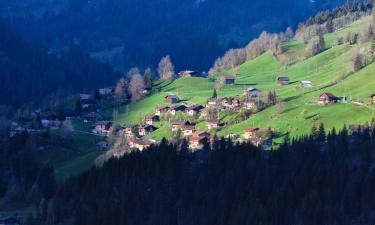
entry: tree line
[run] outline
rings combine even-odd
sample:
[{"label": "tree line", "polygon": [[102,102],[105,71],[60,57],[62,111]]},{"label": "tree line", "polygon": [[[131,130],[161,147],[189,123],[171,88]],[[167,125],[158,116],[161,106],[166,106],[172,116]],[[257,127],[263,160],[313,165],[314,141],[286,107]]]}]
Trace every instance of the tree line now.
[{"label": "tree line", "polygon": [[95,168],[77,177],[72,178],[62,185],[48,205],[48,216],[37,224],[203,224],[312,224],[373,224],[375,220],[372,215],[375,211],[375,192],[373,188],[375,181],[374,162],[375,140],[374,132],[370,126],[349,130],[345,126],[340,132],[333,129],[328,133],[322,124],[317,127],[312,127],[310,135],[291,139],[287,133],[278,150],[264,151],[248,144],[235,144],[230,141],[217,139],[213,144],[206,144],[204,150],[194,153],[189,151],[186,142],[171,144],[164,140],[160,143],[143,152],[133,152],[121,158],[112,158],[101,168]]}]

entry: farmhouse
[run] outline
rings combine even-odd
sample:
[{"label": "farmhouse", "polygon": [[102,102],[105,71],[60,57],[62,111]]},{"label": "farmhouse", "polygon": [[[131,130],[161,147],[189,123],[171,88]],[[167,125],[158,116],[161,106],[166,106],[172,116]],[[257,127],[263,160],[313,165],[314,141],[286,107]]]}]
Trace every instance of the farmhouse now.
[{"label": "farmhouse", "polygon": [[312,82],[310,81],[301,81],[299,85],[301,89],[302,88],[311,88],[312,86]]},{"label": "farmhouse", "polygon": [[232,106],[235,107],[239,107],[241,103],[241,101],[239,97],[236,97],[232,98]]},{"label": "farmhouse", "polygon": [[259,128],[245,128],[244,131],[245,131],[244,135],[244,139],[248,139],[247,140],[249,139],[255,135],[255,132],[259,131]]},{"label": "farmhouse", "polygon": [[179,106],[174,106],[169,109],[171,114],[172,115],[176,115],[178,111],[179,112],[183,112],[188,108],[184,105],[177,105]]},{"label": "farmhouse", "polygon": [[253,109],[256,105],[254,101],[245,101],[243,105],[244,108],[248,110],[249,110]]},{"label": "farmhouse", "polygon": [[287,77],[278,77],[277,80],[278,83],[282,85],[288,85],[290,81],[291,80]]},{"label": "farmhouse", "polygon": [[177,96],[173,95],[169,95],[165,97],[165,102],[169,104],[175,104],[179,102],[180,100]]},{"label": "farmhouse", "polygon": [[375,103],[375,94],[371,95],[371,98],[374,105]]},{"label": "farmhouse", "polygon": [[211,130],[212,129],[217,129],[219,126],[219,120],[215,119],[210,119],[212,120],[207,120],[207,129]]},{"label": "farmhouse", "polygon": [[197,72],[199,71],[188,70],[184,70],[186,71],[182,71],[178,73],[178,76],[181,77],[200,77],[202,76],[201,73]]},{"label": "farmhouse", "polygon": [[320,95],[318,100],[318,104],[325,104],[336,103],[341,99],[337,97],[331,93],[326,93],[328,92],[324,93]]},{"label": "farmhouse", "polygon": [[155,112],[156,117],[157,116],[161,116],[161,114],[168,112],[169,108],[170,107],[164,106],[160,107],[158,107]]},{"label": "farmhouse", "polygon": [[215,106],[219,105],[221,100],[218,98],[212,98],[208,100],[207,105],[208,106]]},{"label": "farmhouse", "polygon": [[193,106],[189,106],[186,110],[188,114],[188,115],[193,116],[194,116],[200,113],[203,108],[204,110],[204,107],[200,105],[191,105]]},{"label": "farmhouse", "polygon": [[221,77],[220,78],[220,82],[221,84],[225,84],[229,85],[231,84],[235,84],[235,82],[236,78],[233,76],[223,76]]},{"label": "farmhouse", "polygon": [[125,136],[133,135],[134,133],[135,126],[133,125],[126,125],[123,127],[123,131],[122,131]]},{"label": "farmhouse", "polygon": [[145,123],[149,125],[153,125],[155,121],[156,122],[160,121],[160,120],[159,116],[155,115],[146,115],[145,118]]},{"label": "farmhouse", "polygon": [[129,140],[129,142],[128,143],[131,148],[136,149],[140,151],[142,151],[148,148],[152,145],[152,142],[148,140],[145,139],[136,138]]},{"label": "farmhouse", "polygon": [[195,130],[195,125],[193,124],[186,124],[188,125],[183,125],[181,130],[185,137],[190,136],[192,135]]},{"label": "farmhouse", "polygon": [[260,95],[260,91],[258,89],[254,88],[250,88],[245,90],[244,91],[243,95],[247,97],[259,97]]},{"label": "farmhouse", "polygon": [[157,128],[152,125],[143,125],[138,127],[138,132],[139,136],[145,136],[152,132],[156,130]]},{"label": "farmhouse", "polygon": [[175,121],[173,121],[171,122],[172,132],[177,132],[177,131],[182,129],[184,127],[182,126],[189,125],[191,124],[187,121],[177,120]]},{"label": "farmhouse", "polygon": [[93,130],[93,133],[101,135],[108,136],[110,132],[110,128],[112,127],[112,122],[106,121],[98,121],[100,122],[96,122],[95,127]]}]

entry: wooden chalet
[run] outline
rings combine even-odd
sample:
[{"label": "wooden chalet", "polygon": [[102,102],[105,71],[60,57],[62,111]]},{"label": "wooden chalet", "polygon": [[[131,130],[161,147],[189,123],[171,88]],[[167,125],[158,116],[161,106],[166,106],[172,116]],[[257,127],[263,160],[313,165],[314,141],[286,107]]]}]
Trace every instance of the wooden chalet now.
[{"label": "wooden chalet", "polygon": [[184,105],[178,105],[176,106],[170,107],[170,108],[169,110],[171,115],[176,115],[178,111],[179,112],[183,112],[188,108]]},{"label": "wooden chalet", "polygon": [[219,120],[215,119],[209,119],[211,120],[207,120],[207,129],[211,130],[214,129],[218,129],[219,127]]},{"label": "wooden chalet", "polygon": [[157,128],[152,125],[143,125],[138,127],[138,132],[139,136],[145,136],[152,132],[156,130]]},{"label": "wooden chalet", "polygon": [[146,115],[145,118],[145,123],[149,125],[152,125],[156,122],[160,121],[160,117],[156,115]]},{"label": "wooden chalet", "polygon": [[133,136],[134,134],[135,126],[133,125],[127,125],[123,126],[123,128],[122,133],[126,136]]},{"label": "wooden chalet", "polygon": [[204,110],[204,107],[200,105],[194,105],[187,107],[186,112],[187,110],[188,115],[193,116],[194,116],[200,113],[203,108]]},{"label": "wooden chalet", "polygon": [[301,81],[299,85],[300,88],[311,88],[312,86],[312,82],[310,81]]},{"label": "wooden chalet", "polygon": [[179,102],[181,100],[175,95],[169,95],[165,97],[165,102],[169,104],[175,104]]},{"label": "wooden chalet", "polygon": [[155,112],[155,115],[160,117],[162,114],[168,112],[169,108],[168,106],[161,106],[163,107],[158,107]]},{"label": "wooden chalet", "polygon": [[97,121],[93,130],[93,133],[101,135],[108,136],[110,132],[110,130],[112,126],[112,122],[108,121],[99,121],[98,123]]},{"label": "wooden chalet", "polygon": [[195,131],[195,124],[185,124],[187,125],[183,125],[181,129],[182,132],[185,137],[191,136]]},{"label": "wooden chalet", "polygon": [[204,144],[208,142],[210,137],[210,134],[206,132],[202,131],[196,131],[198,132],[194,132],[189,138],[189,148],[193,150],[197,150],[203,148]]},{"label": "wooden chalet", "polygon": [[131,148],[136,149],[140,151],[142,151],[148,149],[152,144],[152,142],[148,140],[141,138],[136,138],[129,140],[129,142],[128,143]]},{"label": "wooden chalet", "polygon": [[340,98],[337,97],[331,93],[325,92],[327,93],[324,93],[320,95],[318,100],[318,104],[329,104],[336,103],[340,101]]},{"label": "wooden chalet", "polygon": [[221,77],[220,78],[220,82],[221,84],[230,85],[235,84],[235,82],[236,78],[233,76],[223,76]]},{"label": "wooden chalet", "polygon": [[184,70],[186,71],[182,71],[178,73],[178,76],[181,77],[202,77],[202,74],[200,72],[191,70]]},{"label": "wooden chalet", "polygon": [[375,94],[373,94],[370,96],[372,100],[373,105],[374,103],[375,105]]},{"label": "wooden chalet", "polygon": [[256,97],[260,97],[260,91],[258,89],[254,88],[251,88],[244,90],[243,95],[247,97],[253,98]]},{"label": "wooden chalet", "polygon": [[258,130],[259,132],[259,128],[245,128],[244,131],[244,139],[248,139],[247,140],[253,137]]},{"label": "wooden chalet", "polygon": [[285,77],[281,76],[277,78],[277,82],[282,85],[288,85],[290,83],[290,79],[287,77]]},{"label": "wooden chalet", "polygon": [[171,122],[172,132],[177,132],[178,130],[182,130],[183,126],[187,125],[191,125],[190,124],[188,121],[176,120]]}]

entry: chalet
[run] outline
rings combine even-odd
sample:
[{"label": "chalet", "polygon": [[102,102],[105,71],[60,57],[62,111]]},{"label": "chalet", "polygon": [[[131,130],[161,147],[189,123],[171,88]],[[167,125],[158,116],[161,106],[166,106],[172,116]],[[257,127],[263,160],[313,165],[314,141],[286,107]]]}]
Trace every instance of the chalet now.
[{"label": "chalet", "polygon": [[221,100],[217,98],[212,98],[208,100],[207,105],[208,106],[216,106],[220,104]]},{"label": "chalet", "polygon": [[245,90],[244,91],[243,95],[247,97],[259,97],[260,95],[260,91],[258,89],[254,88],[250,88]]},{"label": "chalet", "polygon": [[100,88],[99,91],[99,95],[104,96],[112,95],[112,94],[114,90],[113,88],[109,87],[105,88]]},{"label": "chalet", "polygon": [[0,225],[21,225],[20,221],[17,219],[13,217],[1,217],[0,215]]},{"label": "chalet", "polygon": [[160,117],[156,115],[146,115],[145,118],[145,123],[149,125],[152,125],[156,122],[160,121]]},{"label": "chalet", "polygon": [[148,140],[145,139],[135,138],[131,140],[130,139],[128,143],[131,148],[136,149],[140,151],[142,151],[149,148],[152,144],[152,142]]},{"label": "chalet", "polygon": [[248,140],[249,139],[255,135],[255,132],[259,131],[259,128],[245,128],[244,131],[245,131],[244,135],[244,139]]},{"label": "chalet", "polygon": [[312,82],[310,81],[301,81],[299,85],[301,89],[302,88],[311,88],[312,86]]},{"label": "chalet", "polygon": [[210,119],[212,120],[207,120],[207,129],[211,130],[212,129],[218,129],[219,125],[219,120],[215,119]]},{"label": "chalet", "polygon": [[169,110],[171,114],[172,115],[176,115],[178,111],[179,112],[183,112],[188,108],[184,105],[177,105],[179,106],[174,106],[169,109]]},{"label": "chalet", "polygon": [[191,138],[190,136],[189,143],[189,148],[193,150],[196,150],[201,149],[205,146],[203,145],[209,141],[207,137],[198,137],[192,136]]},{"label": "chalet", "polygon": [[194,116],[200,113],[203,108],[204,110],[204,107],[200,105],[191,105],[193,106],[189,106],[186,110],[188,114],[188,115],[193,116]]},{"label": "chalet", "polygon": [[95,127],[92,132],[96,134],[107,136],[108,136],[110,132],[110,128],[112,127],[112,122],[106,121],[98,121],[100,122],[96,122]]},{"label": "chalet", "polygon": [[243,105],[244,108],[248,110],[250,110],[254,108],[255,106],[256,108],[256,103],[253,101],[245,101]]},{"label": "chalet", "polygon": [[375,104],[375,94],[374,94],[370,96],[372,100],[373,104]]},{"label": "chalet", "polygon": [[104,151],[108,150],[110,148],[110,144],[106,141],[101,141],[102,142],[98,142],[96,145],[97,149]]},{"label": "chalet", "polygon": [[196,71],[190,70],[185,70],[187,71],[182,71],[178,73],[178,76],[181,77],[200,77],[202,76],[201,73],[200,73]]},{"label": "chalet", "polygon": [[195,124],[185,124],[187,125],[183,125],[181,129],[183,134],[185,137],[190,136],[194,133],[195,129]]},{"label": "chalet", "polygon": [[89,94],[81,94],[79,95],[81,102],[83,100],[87,100],[91,99],[91,95]]},{"label": "chalet", "polygon": [[123,126],[123,131],[122,131],[125,136],[130,136],[134,135],[134,131],[135,127],[134,125],[127,125]]},{"label": "chalet", "polygon": [[173,95],[169,95],[165,97],[165,102],[169,104],[175,104],[179,102],[180,100],[177,96]]},{"label": "chalet", "polygon": [[168,112],[169,108],[170,107],[164,106],[160,107],[158,107],[155,112],[156,117],[157,116],[161,116],[161,114]]},{"label": "chalet", "polygon": [[145,136],[152,132],[156,130],[157,128],[152,125],[143,125],[138,127],[138,132],[139,136]]},{"label": "chalet", "polygon": [[278,83],[282,85],[288,85],[290,81],[291,80],[287,77],[278,77],[277,80]]},{"label": "chalet", "polygon": [[177,132],[178,130],[182,130],[183,126],[187,125],[191,125],[190,124],[188,121],[176,120],[177,121],[173,121],[171,122],[172,132]]},{"label": "chalet", "polygon": [[192,136],[193,137],[205,137],[209,139],[210,135],[208,132],[204,131],[197,131],[193,133]]},{"label": "chalet", "polygon": [[318,104],[324,104],[337,103],[340,99],[331,93],[324,93],[320,95],[318,100]]},{"label": "chalet", "polygon": [[234,84],[235,84],[235,82],[236,78],[233,76],[224,76],[220,77],[220,83],[223,84],[229,85]]},{"label": "chalet", "polygon": [[220,103],[221,105],[222,106],[226,108],[231,108],[232,106],[232,104],[231,99],[225,98],[223,98]]},{"label": "chalet", "polygon": [[235,107],[239,107],[241,103],[241,101],[239,97],[236,97],[232,98],[232,106]]}]

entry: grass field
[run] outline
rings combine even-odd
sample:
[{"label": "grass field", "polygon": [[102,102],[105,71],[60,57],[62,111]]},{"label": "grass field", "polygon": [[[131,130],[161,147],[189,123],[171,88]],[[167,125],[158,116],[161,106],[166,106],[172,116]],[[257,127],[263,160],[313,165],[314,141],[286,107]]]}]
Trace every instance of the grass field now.
[{"label": "grass field", "polygon": [[[335,45],[337,37],[344,36],[349,33],[357,33],[370,17],[365,17],[350,25],[333,33],[325,34],[325,39],[327,50],[311,58],[307,58],[305,52],[305,44],[301,41],[294,40],[283,43],[284,53],[276,59],[272,54],[267,52],[253,60],[247,61],[238,68],[239,74],[234,85],[228,85],[218,90],[218,97],[227,97],[241,95],[244,89],[248,87],[255,87],[261,90],[264,95],[274,89],[283,102],[278,106],[272,107],[253,116],[249,119],[238,124],[227,127],[220,131],[218,135],[237,134],[242,134],[245,127],[253,126],[264,127],[271,127],[281,136],[287,132],[294,136],[297,136],[308,133],[313,124],[319,125],[322,121],[328,129],[334,127],[340,129],[346,124],[365,123],[373,118],[374,112],[368,108],[350,103],[346,104],[342,103],[333,105],[323,106],[316,105],[316,101],[319,95],[324,92],[331,92],[340,97],[345,96],[363,101],[370,101],[369,97],[375,90],[375,65],[371,64],[356,73],[350,73],[349,61],[355,48],[360,47],[368,47],[368,45],[357,46],[343,45]],[[189,103],[205,104],[212,94],[215,81],[210,79],[200,78],[181,78],[163,86],[162,91],[154,94],[137,103],[119,109],[121,116],[114,122],[122,124],[136,124],[142,121],[144,115],[155,112],[155,107],[165,105],[164,98],[167,94],[175,94]],[[167,124],[161,124],[159,130],[153,133],[150,137],[158,140],[164,137],[170,138],[171,134]],[[276,79],[279,75],[288,76],[291,80],[291,85],[281,86],[276,83]],[[301,80],[308,80],[313,83],[313,87],[308,89],[302,89],[297,86]],[[220,73],[215,78],[232,73],[231,69]],[[202,122],[197,125],[203,129],[206,123]],[[222,119],[229,120],[236,115],[231,115]]]}]

